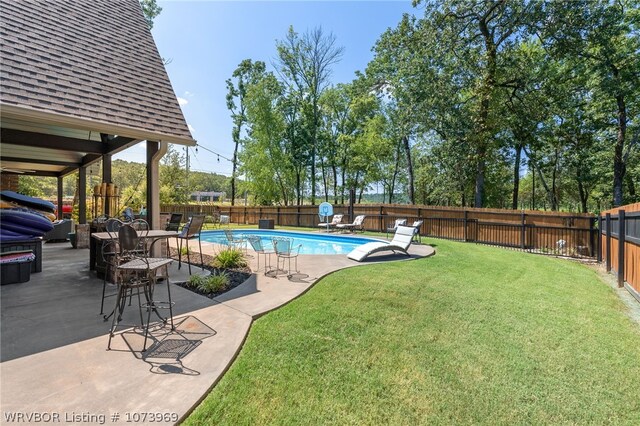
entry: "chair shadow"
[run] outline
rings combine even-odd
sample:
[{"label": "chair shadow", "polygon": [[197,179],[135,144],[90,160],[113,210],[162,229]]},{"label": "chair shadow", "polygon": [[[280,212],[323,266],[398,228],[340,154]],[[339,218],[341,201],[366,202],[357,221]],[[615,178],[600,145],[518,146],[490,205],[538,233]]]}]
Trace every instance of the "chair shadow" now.
[{"label": "chair shadow", "polygon": [[197,375],[201,373],[184,365],[183,359],[201,345],[203,340],[216,335],[217,332],[192,315],[174,319],[175,330],[171,330],[170,326],[160,323],[152,324],[149,330],[146,351],[142,351],[144,340],[144,332],[142,328],[138,327],[124,331],[120,334],[128,349],[135,357],[150,365],[150,372],[157,374],[170,374]]}]

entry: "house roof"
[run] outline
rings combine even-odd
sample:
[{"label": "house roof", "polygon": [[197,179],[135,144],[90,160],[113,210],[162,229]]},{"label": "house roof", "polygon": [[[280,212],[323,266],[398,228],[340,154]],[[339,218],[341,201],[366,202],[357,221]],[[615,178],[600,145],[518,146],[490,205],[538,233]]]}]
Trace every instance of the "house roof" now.
[{"label": "house roof", "polygon": [[[195,144],[179,105],[160,56],[142,13],[138,0],[70,0],[66,1],[32,0],[0,0],[1,13],[0,18],[0,111],[2,115],[3,145],[15,142],[10,136],[19,131],[67,136],[80,140],[109,142],[99,133],[126,138],[131,141],[152,140],[191,145]],[[108,154],[110,148],[106,146],[100,152]],[[121,149],[126,145],[119,143],[116,148]]]}]

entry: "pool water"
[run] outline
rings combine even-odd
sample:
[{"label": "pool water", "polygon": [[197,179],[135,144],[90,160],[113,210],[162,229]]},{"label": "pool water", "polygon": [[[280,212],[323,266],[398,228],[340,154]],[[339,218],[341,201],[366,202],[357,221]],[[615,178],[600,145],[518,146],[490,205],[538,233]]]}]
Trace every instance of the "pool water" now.
[{"label": "pool water", "polygon": [[[360,245],[377,240],[370,238],[323,234],[305,233],[285,231],[257,230],[245,229],[247,230],[233,230],[233,234],[235,238],[246,238],[247,235],[255,235],[261,237],[264,247],[272,250],[272,237],[288,237],[294,239],[294,246],[302,244],[300,254],[330,255],[337,254],[347,254]],[[206,231],[201,234],[202,241],[226,245],[229,244],[223,231]],[[252,248],[247,241],[247,247]]]}]

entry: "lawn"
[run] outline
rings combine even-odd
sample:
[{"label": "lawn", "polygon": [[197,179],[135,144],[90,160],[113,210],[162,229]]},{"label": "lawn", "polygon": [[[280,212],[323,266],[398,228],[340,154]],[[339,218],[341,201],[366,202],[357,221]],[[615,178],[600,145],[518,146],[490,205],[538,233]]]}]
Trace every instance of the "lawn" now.
[{"label": "lawn", "polygon": [[325,278],[302,297],[256,321],[239,356],[225,376],[187,420],[185,424],[470,424],[522,424],[595,423],[640,424],[640,327],[629,319],[624,307],[610,287],[603,283],[594,271],[574,262],[478,245],[432,240],[437,246],[437,256],[415,261],[363,266],[340,271]]}]

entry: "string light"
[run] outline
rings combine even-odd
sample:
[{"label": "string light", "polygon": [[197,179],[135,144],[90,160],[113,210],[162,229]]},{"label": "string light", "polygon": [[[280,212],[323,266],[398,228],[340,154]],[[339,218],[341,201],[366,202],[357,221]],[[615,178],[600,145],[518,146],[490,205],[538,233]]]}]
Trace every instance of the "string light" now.
[{"label": "string light", "polygon": [[197,144],[197,147],[200,147],[206,151],[207,151],[217,156],[218,158],[218,163],[220,159],[221,158],[228,161],[233,163],[233,160],[229,158],[225,157],[225,156],[206,147],[199,144]]}]

